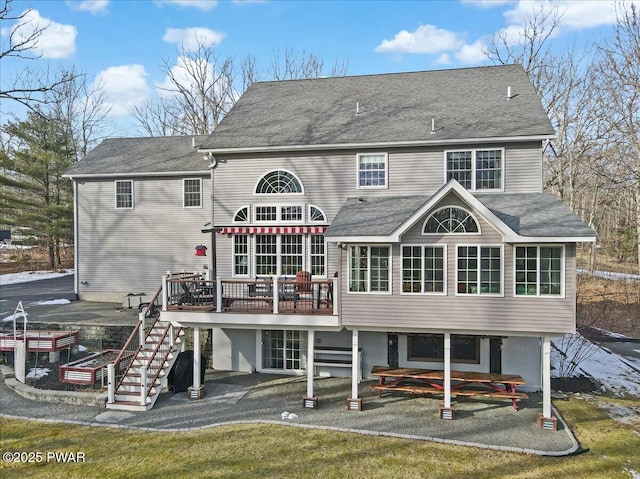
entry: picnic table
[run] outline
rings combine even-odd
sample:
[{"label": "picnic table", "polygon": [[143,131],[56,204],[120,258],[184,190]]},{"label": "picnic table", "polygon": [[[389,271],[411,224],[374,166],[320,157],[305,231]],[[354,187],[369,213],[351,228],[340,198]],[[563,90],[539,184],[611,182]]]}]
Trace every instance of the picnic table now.
[{"label": "picnic table", "polygon": [[[517,411],[517,400],[528,399],[528,395],[516,391],[516,386],[525,385],[524,379],[518,375],[511,375],[450,370],[451,382],[451,396],[484,397],[502,399],[511,399],[513,407]],[[419,395],[426,394],[437,395],[444,394],[444,370],[437,370],[410,368],[395,368],[380,366],[373,366],[372,375],[377,376],[379,380],[378,384],[369,386],[373,389],[378,390],[381,397],[383,392],[391,392],[396,391]]]}]

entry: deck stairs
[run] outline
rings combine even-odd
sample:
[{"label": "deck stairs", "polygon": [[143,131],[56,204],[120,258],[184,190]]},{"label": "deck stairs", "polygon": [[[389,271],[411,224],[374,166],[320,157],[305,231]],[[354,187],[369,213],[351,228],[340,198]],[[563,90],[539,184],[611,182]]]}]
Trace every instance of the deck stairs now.
[{"label": "deck stairs", "polygon": [[[114,402],[107,402],[106,408],[113,410],[140,411],[148,411],[153,407],[164,385],[166,386],[166,379],[180,351],[184,333],[183,328],[161,320],[159,315],[144,335],[144,339],[137,351],[131,353],[133,358],[123,375],[115,390]],[[137,327],[131,335],[140,334]]]}]

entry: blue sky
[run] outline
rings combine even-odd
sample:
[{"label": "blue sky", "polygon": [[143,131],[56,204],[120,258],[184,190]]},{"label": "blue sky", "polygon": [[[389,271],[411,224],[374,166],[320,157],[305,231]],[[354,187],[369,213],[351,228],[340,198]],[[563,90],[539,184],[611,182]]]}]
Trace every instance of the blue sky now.
[{"label": "blue sky", "polygon": [[[255,55],[263,79],[269,79],[266,71],[274,52],[289,48],[319,55],[330,65],[336,60],[348,61],[348,74],[352,75],[464,67],[488,64],[481,51],[491,35],[499,31],[518,32],[527,13],[541,4],[557,4],[564,13],[562,25],[553,41],[554,47],[560,49],[573,45],[580,49],[588,47],[598,37],[607,34],[615,21],[614,1],[505,1],[499,0],[425,1],[376,1],[194,0],[12,0],[13,14],[32,8],[29,18],[31,25],[49,25],[38,46],[41,57],[33,61],[2,59],[0,79],[4,87],[23,67],[54,68],[60,65],[86,72],[90,81],[101,81],[111,111],[110,116],[114,134],[123,134],[130,109],[146,99],[153,99],[157,94],[156,86],[166,80],[160,68],[164,60],[172,64],[178,62],[177,47],[197,35],[214,44],[220,58],[233,57],[238,63],[248,55]],[[3,51],[16,22],[2,22]],[[5,104],[1,110],[6,114],[12,107]]]}]

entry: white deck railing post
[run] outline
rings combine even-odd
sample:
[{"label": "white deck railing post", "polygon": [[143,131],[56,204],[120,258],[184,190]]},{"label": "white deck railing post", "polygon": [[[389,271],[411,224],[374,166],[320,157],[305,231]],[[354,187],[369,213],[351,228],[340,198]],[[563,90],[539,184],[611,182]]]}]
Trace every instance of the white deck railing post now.
[{"label": "white deck railing post", "polygon": [[222,278],[217,276],[216,281],[216,309],[217,313],[222,311],[222,298],[223,294],[222,287]]},{"label": "white deck railing post", "polygon": [[171,272],[167,272],[167,275],[163,276],[162,279],[162,310],[165,311],[167,310],[168,302],[168,281],[167,281],[169,273]]},{"label": "white deck railing post", "polygon": [[333,306],[333,315],[337,316],[338,314],[338,299],[339,295],[338,284],[338,278],[333,278],[332,302]]},{"label": "white deck railing post", "polygon": [[171,322],[169,329],[170,341],[170,349],[172,352],[175,348],[175,333],[174,326]]},{"label": "white deck railing post", "polygon": [[139,313],[139,343],[141,347],[145,342],[146,338],[145,331],[145,326],[144,313]]},{"label": "white deck railing post", "polygon": [[140,392],[140,402],[142,406],[146,406],[147,390],[147,364],[140,367],[141,372],[140,387],[141,387]]},{"label": "white deck railing post", "polygon": [[115,401],[115,364],[111,363],[107,365],[108,392],[108,403],[112,405]]},{"label": "white deck railing post", "polygon": [[279,310],[279,301],[278,280],[278,276],[273,275],[272,280],[272,284],[273,306],[273,314],[278,314]]}]

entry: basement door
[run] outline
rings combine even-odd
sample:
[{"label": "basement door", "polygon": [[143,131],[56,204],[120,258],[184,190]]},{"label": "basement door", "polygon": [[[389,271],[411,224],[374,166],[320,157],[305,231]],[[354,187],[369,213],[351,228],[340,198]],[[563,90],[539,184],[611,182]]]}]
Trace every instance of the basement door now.
[{"label": "basement door", "polygon": [[306,332],[294,330],[262,330],[262,368],[268,370],[275,370],[285,372],[294,372],[306,369],[306,361],[307,341]]}]

